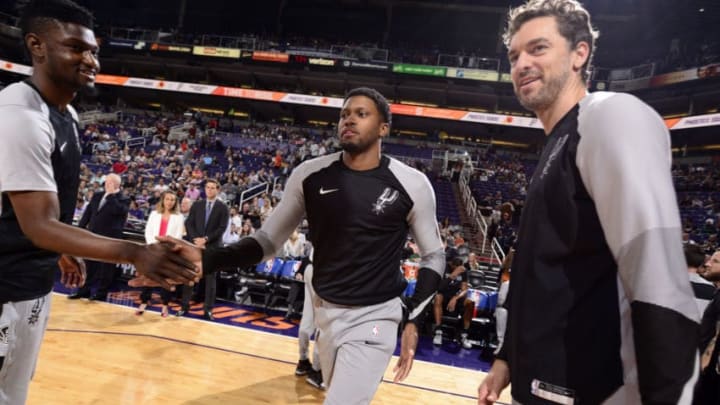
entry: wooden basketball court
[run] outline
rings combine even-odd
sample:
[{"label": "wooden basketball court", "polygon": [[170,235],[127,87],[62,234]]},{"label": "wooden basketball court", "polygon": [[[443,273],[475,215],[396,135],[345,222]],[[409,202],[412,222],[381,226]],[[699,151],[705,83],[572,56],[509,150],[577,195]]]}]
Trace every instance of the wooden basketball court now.
[{"label": "wooden basketball court", "polygon": [[[293,375],[298,355],[297,338],[186,318],[161,318],[157,312],[147,312],[142,316],[136,316],[133,308],[101,302],[70,301],[62,294],[53,294],[51,314],[34,379],[31,383],[28,404],[35,405],[58,404],[193,404],[200,405],[223,404],[318,404],[323,402],[324,393],[308,385],[303,378]],[[392,384],[393,358],[372,404],[476,404],[476,387],[484,374],[480,372],[425,362],[416,361],[410,376],[403,384]],[[510,403],[507,389],[502,398],[503,402]]]}]

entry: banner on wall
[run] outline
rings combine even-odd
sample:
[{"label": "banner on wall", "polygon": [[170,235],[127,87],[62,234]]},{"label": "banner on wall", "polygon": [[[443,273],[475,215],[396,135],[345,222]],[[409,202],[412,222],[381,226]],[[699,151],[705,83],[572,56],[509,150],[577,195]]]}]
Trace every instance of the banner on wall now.
[{"label": "banner on wall", "polygon": [[492,70],[487,70],[464,68],[447,68],[447,77],[452,78],[457,78],[473,80],[484,81],[499,81],[499,72]]},{"label": "banner on wall", "polygon": [[[342,98],[238,88],[233,87],[151,79],[112,75],[98,74],[96,78],[96,84],[116,86],[141,88],[151,90],[201,94],[214,96],[239,98],[262,101],[276,102],[333,108],[341,108],[343,103]],[[418,106],[403,104],[391,104],[391,110],[393,114],[426,118],[471,122],[498,125],[540,129],[543,127],[537,118],[488,113],[471,112],[463,110]],[[670,130],[715,126],[720,126],[720,113],[669,119],[664,120],[666,125]],[[25,75],[29,75],[33,72],[30,66],[18,64],[0,59],[0,70]]]},{"label": "banner on wall", "polygon": [[262,61],[284,63],[288,63],[290,55],[285,53],[276,52],[254,51],[252,55],[252,60],[258,61]]},{"label": "banner on wall", "polygon": [[236,59],[240,58],[240,49],[228,48],[215,47],[197,46],[193,46],[193,54],[202,56],[217,57],[228,58],[232,58]]},{"label": "banner on wall", "polygon": [[391,70],[392,66],[391,64],[380,62],[363,62],[351,60],[344,60],[341,65],[346,68],[355,69],[359,69],[381,71],[387,71]]},{"label": "banner on wall", "polygon": [[193,48],[188,46],[171,45],[165,44],[153,43],[150,47],[150,51],[167,52],[189,53],[193,53]]},{"label": "banner on wall", "polygon": [[447,72],[447,67],[430,66],[424,65],[402,64],[394,64],[392,70],[395,73],[408,74],[430,76],[442,77],[446,76]]},{"label": "banner on wall", "polygon": [[147,43],[144,41],[128,40],[122,39],[118,39],[110,38],[105,41],[104,45],[117,48],[123,48],[137,50],[143,50],[147,48]]}]

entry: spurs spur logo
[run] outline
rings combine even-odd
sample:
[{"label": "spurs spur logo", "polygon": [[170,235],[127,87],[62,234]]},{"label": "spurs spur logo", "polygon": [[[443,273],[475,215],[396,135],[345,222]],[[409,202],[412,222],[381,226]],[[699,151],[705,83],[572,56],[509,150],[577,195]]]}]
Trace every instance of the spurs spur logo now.
[{"label": "spurs spur logo", "polygon": [[399,195],[399,192],[388,187],[386,188],[373,205],[373,212],[378,215],[384,212],[384,208],[394,203],[397,199]]},{"label": "spurs spur logo", "polygon": [[35,325],[38,321],[44,305],[45,303],[46,297],[42,297],[37,299],[32,307],[30,316],[28,318],[28,325]]},{"label": "spurs spur logo", "polygon": [[548,174],[548,171],[551,165],[558,155],[565,144],[570,134],[567,134],[562,137],[558,139],[549,155],[541,173],[540,177],[541,179]]}]

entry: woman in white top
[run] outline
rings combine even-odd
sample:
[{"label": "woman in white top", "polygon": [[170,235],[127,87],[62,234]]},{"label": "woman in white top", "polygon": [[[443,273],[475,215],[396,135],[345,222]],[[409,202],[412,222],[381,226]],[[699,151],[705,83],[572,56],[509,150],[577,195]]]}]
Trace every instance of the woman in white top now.
[{"label": "woman in white top", "polygon": [[267,220],[274,210],[278,203],[278,198],[272,197],[270,198],[265,198],[265,203],[260,209],[260,214],[262,224]]},{"label": "woman in white top", "polygon": [[[185,233],[184,220],[183,216],[179,212],[179,206],[177,197],[175,193],[171,191],[164,191],[161,195],[160,199],[155,209],[151,213],[146,224],[145,233],[146,244],[152,244],[157,242],[156,237],[166,235],[181,239]],[[138,316],[143,314],[151,299],[153,287],[144,287],[140,297],[141,303],[136,313]],[[161,313],[162,317],[167,317],[168,313],[168,305],[171,294],[169,290],[161,289],[162,309]]]},{"label": "woman in white top", "polygon": [[282,254],[284,257],[301,258],[305,256],[305,246],[306,238],[304,234],[300,233],[298,229],[295,229],[288,239],[284,244]]}]

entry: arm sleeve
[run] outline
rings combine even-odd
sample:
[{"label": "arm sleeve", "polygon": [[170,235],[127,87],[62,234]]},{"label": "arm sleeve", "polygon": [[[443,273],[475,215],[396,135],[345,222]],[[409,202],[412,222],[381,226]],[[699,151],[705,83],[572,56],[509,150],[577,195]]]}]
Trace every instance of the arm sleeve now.
[{"label": "arm sleeve", "polygon": [[283,198],[273,212],[260,229],[251,236],[242,239],[236,243],[220,248],[207,248],[203,254],[203,271],[208,274],[223,268],[239,267],[244,268],[258,263],[264,259],[273,257],[298,224],[305,212],[304,198],[302,191],[302,170],[303,166],[299,166],[291,175],[288,180]]},{"label": "arm sleeve", "polygon": [[505,304],[507,297],[509,289],[509,281],[507,281],[502,283],[499,289],[498,294],[498,301],[497,305],[499,306],[503,306]]},{"label": "arm sleeve", "polygon": [[[512,341],[511,337],[512,327],[511,329],[512,321],[511,323],[512,317],[510,316],[511,310],[511,299],[512,289],[509,282],[505,284],[508,284],[507,289],[507,295],[505,301],[504,306],[507,310],[507,321],[505,327],[505,335],[501,346],[497,350],[496,355],[495,353],[496,358],[505,361],[509,363],[509,359],[510,342]],[[511,368],[513,366],[509,364]]]},{"label": "arm sleeve", "polygon": [[150,215],[146,224],[145,231],[145,236],[146,244],[151,244],[156,242],[155,237],[159,232],[156,225],[157,223],[158,215],[156,211],[152,211]]},{"label": "arm sleeve", "polygon": [[195,237],[201,236],[195,225],[195,216],[200,215],[198,212],[201,206],[202,202],[195,201],[191,207],[190,211],[186,219],[185,223],[187,234],[188,240],[192,241]]},{"label": "arm sleeve", "polygon": [[262,248],[255,238],[251,237],[245,237],[237,242],[224,247],[209,247],[203,251],[202,262],[203,274],[211,274],[223,269],[232,268],[239,268],[243,269],[260,262],[262,260],[263,252]]},{"label": "arm sleeve", "polygon": [[110,210],[113,215],[120,216],[126,216],[129,211],[129,207],[130,199],[122,194],[122,191],[106,197],[106,207],[102,209]]},{"label": "arm sleeve", "polygon": [[184,219],[181,214],[172,214],[171,219],[175,221],[175,225],[172,230],[172,234],[169,235],[178,239],[182,239],[184,235],[185,231]]},{"label": "arm sleeve", "polygon": [[95,204],[94,204],[98,197],[94,196],[88,204],[85,209],[81,218],[78,223],[78,227],[82,228],[86,228],[89,222],[92,215],[92,213],[95,209]]},{"label": "arm sleeve", "polygon": [[607,243],[617,263],[619,280],[630,307],[640,390],[643,403],[677,402],[685,390],[691,390],[696,378],[698,325],[698,312],[688,280],[681,240],[680,218],[671,176],[671,157],[669,133],[661,118],[649,107],[632,95],[609,93],[581,104],[579,126],[581,136],[575,160],[582,180],[594,203]]},{"label": "arm sleeve", "polygon": [[274,256],[281,248],[292,232],[298,225],[305,214],[305,203],[302,183],[305,177],[306,165],[301,165],[294,170],[288,179],[283,197],[262,226],[252,237],[255,238],[263,249],[263,259],[268,259]]},{"label": "arm sleeve", "polygon": [[219,241],[221,242],[222,237],[229,222],[229,211],[226,204],[221,204],[219,208],[221,208],[220,213],[220,217],[219,222],[222,226],[217,227],[209,232],[207,236],[208,238],[208,244],[214,244]]},{"label": "arm sleeve", "polygon": [[48,191],[57,192],[51,160],[51,156],[55,147],[54,133],[48,120],[38,112],[32,111],[11,106],[4,106],[2,114],[3,121],[0,125],[0,129],[2,133],[2,145],[0,149],[0,161],[2,165],[0,172],[0,192],[19,191]]},{"label": "arm sleeve", "polygon": [[718,315],[720,315],[720,293],[716,292],[713,299],[704,311],[701,323],[699,347],[701,353],[704,352],[717,332]]},{"label": "arm sleeve", "polygon": [[415,323],[420,326],[424,320],[423,314],[437,291],[445,267],[445,256],[436,217],[436,202],[434,192],[426,176],[418,172],[418,181],[412,182],[419,187],[412,191],[413,207],[409,214],[408,219],[410,230],[417,243],[421,257],[420,268],[415,289],[413,296],[404,301],[408,314],[408,321]]}]

